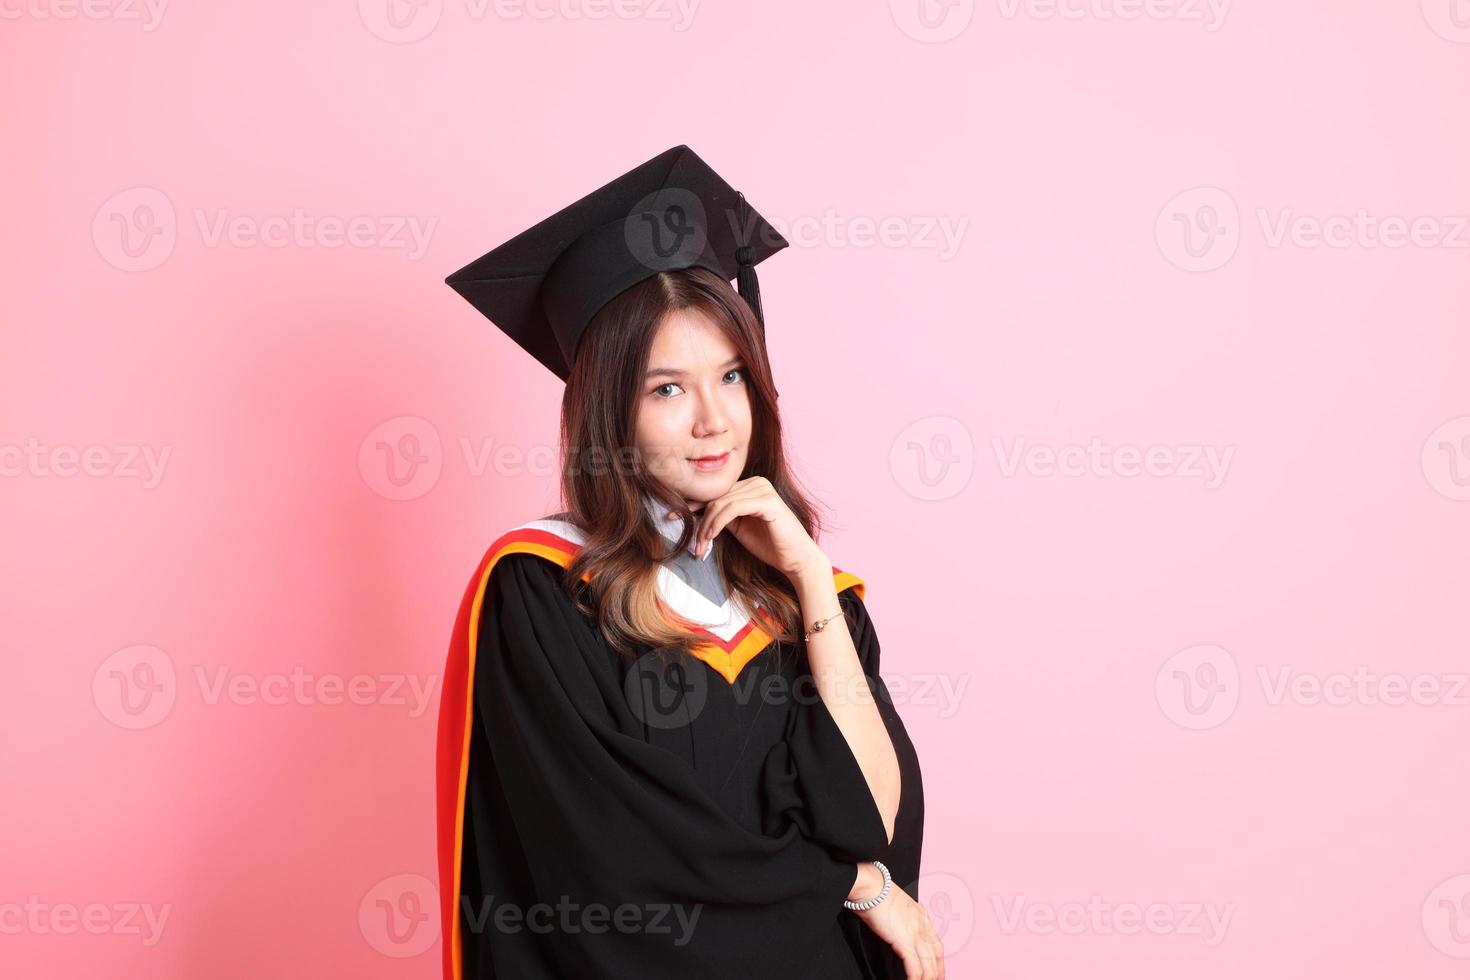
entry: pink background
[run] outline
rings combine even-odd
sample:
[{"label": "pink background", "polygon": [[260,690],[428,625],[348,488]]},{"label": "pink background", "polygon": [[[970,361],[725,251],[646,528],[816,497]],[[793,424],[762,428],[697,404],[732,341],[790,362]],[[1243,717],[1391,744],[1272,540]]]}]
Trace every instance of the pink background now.
[{"label": "pink background", "polygon": [[[941,924],[952,977],[1460,977],[1470,953],[1465,606],[1470,520],[1469,168],[1470,6],[1435,0],[1216,4],[1193,0],[950,3],[790,3],[707,0],[692,11],[637,0],[600,19],[578,6],[482,7],[472,0],[130,6],[31,0],[4,5],[0,61],[5,153],[0,411],[0,607],[6,670],[0,689],[0,972],[12,977],[435,977],[432,759],[438,676],[457,599],[481,552],[500,531],[553,509],[557,383],[441,283],[446,274],[603,181],[677,143],[689,143],[794,241],[760,270],[778,383],[799,473],[833,514],[828,555],[861,576],[926,777],[925,899]],[[1127,446],[1154,460],[1148,472],[1122,476],[1108,459]],[[335,244],[320,221],[360,225],[354,241]]]}]

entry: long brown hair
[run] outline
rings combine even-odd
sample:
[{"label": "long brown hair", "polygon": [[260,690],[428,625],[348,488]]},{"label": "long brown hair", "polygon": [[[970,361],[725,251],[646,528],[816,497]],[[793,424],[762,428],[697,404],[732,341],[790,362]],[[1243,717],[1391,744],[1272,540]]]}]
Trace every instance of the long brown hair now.
[{"label": "long brown hair", "polygon": [[[654,336],[666,313],[688,309],[704,314],[728,339],[744,360],[753,426],[742,479],[765,476],[815,541],[822,527],[815,507],[788,470],[770,365],[762,327],[743,298],[719,275],[698,267],[656,274],[621,293],[600,310],[585,331],[564,393],[561,412],[562,500],[566,519],[579,526],[588,537],[566,572],[565,582],[583,611],[594,616],[611,647],[628,654],[642,647],[677,647],[687,652],[701,640],[689,630],[696,626],[673,612],[658,596],[657,564],[672,558],[692,540],[695,518],[683,498],[654,479],[635,450],[636,415]],[[794,642],[800,612],[794,589],[783,574],[751,555],[729,532],[717,536],[711,561],[719,562],[729,592],[754,612],[757,605],[770,617],[763,627],[778,640]],[[653,524],[642,498],[645,493],[683,515],[683,529],[673,548]],[[583,575],[589,575],[586,595],[580,587]]]}]

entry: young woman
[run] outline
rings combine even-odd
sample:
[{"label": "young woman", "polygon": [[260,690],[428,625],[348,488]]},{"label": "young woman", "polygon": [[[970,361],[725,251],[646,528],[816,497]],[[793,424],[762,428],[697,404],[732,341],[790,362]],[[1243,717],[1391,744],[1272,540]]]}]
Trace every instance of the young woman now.
[{"label": "young woman", "polygon": [[[917,894],[923,815],[921,774],[913,747],[879,674],[879,646],[857,575],[836,567],[817,542],[819,522],[788,471],[756,290],[732,291],[726,273],[735,265],[746,288],[758,254],[746,236],[725,238],[708,220],[734,193],[681,146],[547,220],[561,225],[538,273],[529,232],[450,278],[451,285],[538,277],[539,301],[513,315],[484,287],[460,290],[568,382],[562,404],[563,512],[513,527],[490,545],[464,596],[446,671],[439,746],[441,892],[446,980],[465,978],[790,978],[943,978],[943,952]],[[687,199],[676,214],[627,206],[654,180],[665,202],[674,154],[683,168],[681,190],[702,203],[705,234],[691,254],[650,269],[624,228],[606,231],[629,214],[657,214],[650,228],[688,227]],[[570,225],[583,225],[584,266],[567,256]]]}]

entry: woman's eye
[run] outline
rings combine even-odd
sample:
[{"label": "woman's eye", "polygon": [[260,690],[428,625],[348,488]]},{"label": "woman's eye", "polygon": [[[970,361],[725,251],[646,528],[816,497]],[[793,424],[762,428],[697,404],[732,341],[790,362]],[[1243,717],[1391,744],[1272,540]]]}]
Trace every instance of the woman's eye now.
[{"label": "woman's eye", "polygon": [[[673,392],[665,393],[670,389],[679,389],[679,384],[668,382],[649,391],[651,395],[662,398],[673,398]],[[725,374],[722,379],[728,383],[735,383],[745,380],[745,368],[733,368]],[[738,375],[737,381],[733,382],[729,381],[731,375]]]}]

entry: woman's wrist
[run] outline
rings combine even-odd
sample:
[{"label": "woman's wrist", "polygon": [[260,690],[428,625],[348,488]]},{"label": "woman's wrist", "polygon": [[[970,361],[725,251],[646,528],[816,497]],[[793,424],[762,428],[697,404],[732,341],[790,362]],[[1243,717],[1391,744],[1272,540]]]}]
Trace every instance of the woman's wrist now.
[{"label": "woman's wrist", "polygon": [[837,594],[830,562],[824,566],[809,568],[790,578],[799,604],[801,608],[803,620],[829,615],[840,608],[836,598]]},{"label": "woman's wrist", "polygon": [[832,564],[825,554],[817,547],[809,558],[787,573],[788,578],[797,589],[815,584],[830,583],[832,578]]},{"label": "woman's wrist", "polygon": [[857,864],[857,872],[854,884],[847,897],[847,901],[865,901],[874,897],[882,890],[884,879],[881,871],[870,860]]}]

